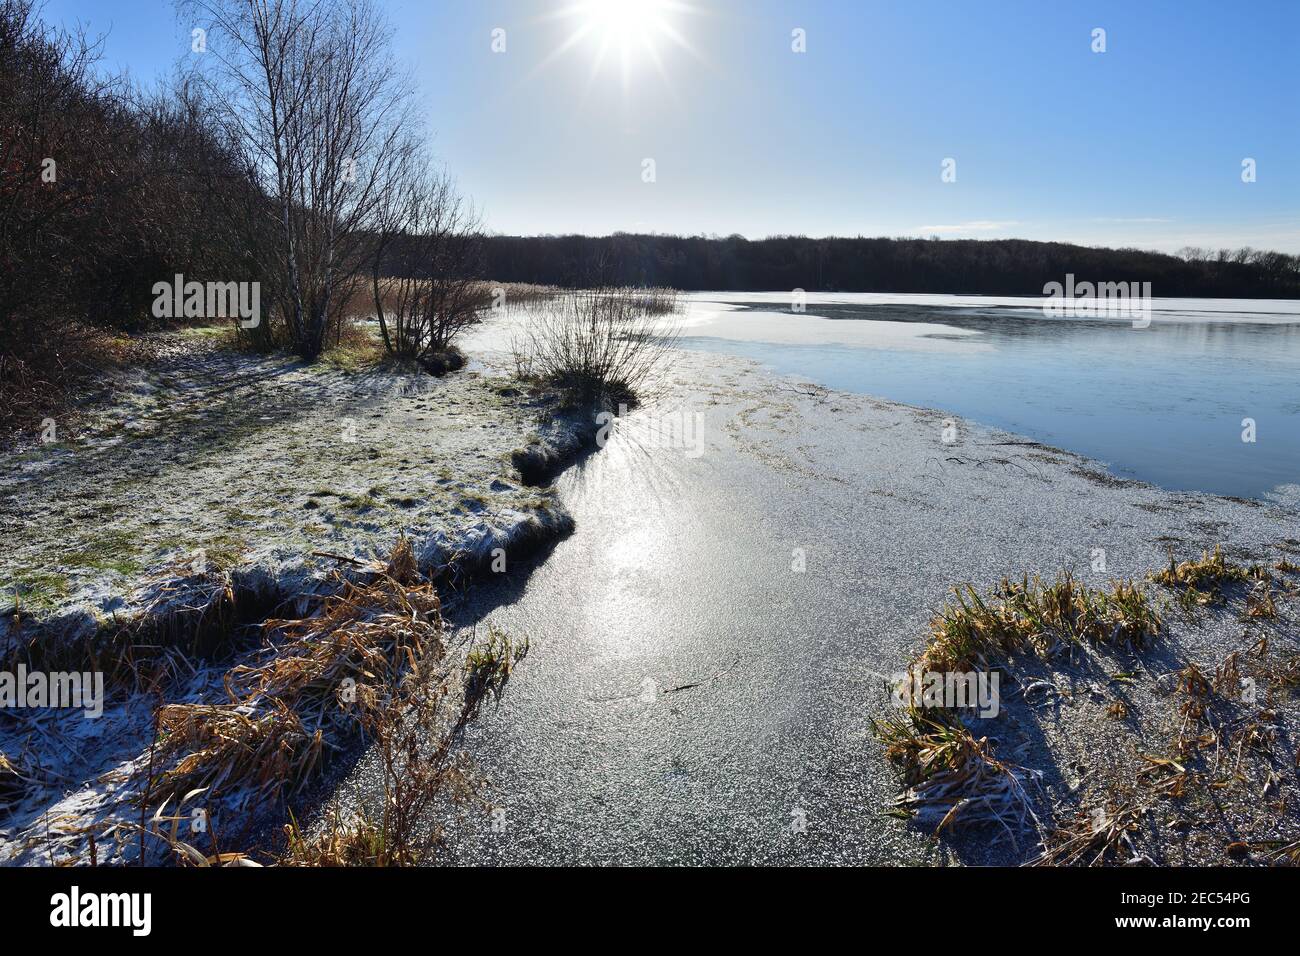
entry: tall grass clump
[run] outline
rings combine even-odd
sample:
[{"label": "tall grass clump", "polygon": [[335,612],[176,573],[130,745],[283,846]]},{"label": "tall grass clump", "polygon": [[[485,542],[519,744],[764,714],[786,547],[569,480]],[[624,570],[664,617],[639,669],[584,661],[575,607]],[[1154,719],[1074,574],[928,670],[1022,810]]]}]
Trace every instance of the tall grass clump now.
[{"label": "tall grass clump", "polygon": [[502,282],[482,281],[479,287],[479,294],[489,305],[498,302],[506,309],[527,308],[541,304],[563,294],[565,290],[556,286],[517,282]]},{"label": "tall grass clump", "polygon": [[200,788],[240,793],[249,805],[296,792],[322,769],[328,751],[366,729],[368,722],[394,705],[403,673],[440,660],[444,652],[441,606],[433,585],[418,574],[410,542],[401,540],[385,566],[368,581],[357,582],[335,574],[334,589],[308,618],[266,621],[264,660],[234,667],[225,678],[230,704],[169,703],[158,709],[159,757],[175,761],[151,786],[146,798],[175,797]]},{"label": "tall grass clump", "polygon": [[[1142,589],[1130,581],[1114,581],[1105,589],[1087,588],[1066,571],[1050,582],[1026,575],[1017,581],[1006,578],[983,595],[970,585],[954,589],[954,597],[932,620],[929,641],[908,670],[912,674],[988,671],[1023,653],[1046,660],[1083,644],[1130,651],[1142,650],[1161,630],[1161,622]],[[1028,789],[1041,775],[995,756],[993,738],[974,736],[957,708],[926,706],[910,698],[900,710],[872,723],[890,761],[899,768],[904,791],[895,802],[895,813],[942,830],[957,824],[998,824],[1010,835],[1027,826],[1040,827]]]},{"label": "tall grass clump", "polygon": [[381,770],[382,804],[377,808],[367,806],[346,817],[337,805],[326,811],[319,827],[307,834],[294,819],[284,827],[285,847],[278,860],[281,865],[319,867],[360,866],[416,866],[428,860],[442,841],[442,834],[434,819],[436,808],[468,801],[475,793],[465,756],[456,749],[457,734],[448,731],[462,726],[467,703],[457,695],[459,673],[428,657],[415,661],[397,684],[397,692],[386,705],[366,709],[360,718]]},{"label": "tall grass clump", "polygon": [[1229,562],[1225,556],[1220,545],[1216,545],[1213,553],[1203,552],[1201,558],[1177,562],[1171,552],[1168,567],[1150,575],[1152,581],[1176,590],[1179,604],[1186,610],[1190,611],[1197,607],[1221,603],[1223,599],[1222,587],[1243,582],[1253,577],[1268,574],[1262,569],[1253,576],[1251,570]]},{"label": "tall grass clump", "polygon": [[996,659],[1027,651],[1048,658],[1060,648],[1084,641],[1094,644],[1140,651],[1160,631],[1161,622],[1142,589],[1130,581],[1114,581],[1108,589],[1091,589],[1081,584],[1066,571],[1050,583],[1026,576],[1019,581],[1005,579],[985,597],[970,587],[954,589],[955,599],[933,619],[931,638],[918,663],[926,670],[967,670],[986,667]]},{"label": "tall grass clump", "polygon": [[679,293],[675,289],[654,287],[630,290],[631,297],[636,306],[650,315],[673,315],[681,311],[681,307]]},{"label": "tall grass clump", "polygon": [[461,729],[478,715],[482,702],[490,695],[498,701],[515,665],[527,654],[527,641],[518,642],[492,627],[486,642],[472,646],[460,669],[440,667],[439,662],[428,657],[415,661],[401,678],[399,693],[393,698],[401,705],[370,708],[362,717],[381,771],[382,805],[377,809],[367,806],[348,818],[336,806],[325,814],[321,827],[307,835],[294,820],[284,827],[286,846],[278,862],[284,865],[319,867],[354,866],[414,866],[428,861],[442,842],[442,832],[436,821],[436,809],[466,803],[477,796],[467,757],[456,747]]},{"label": "tall grass clump", "polygon": [[679,310],[675,292],[623,288],[571,291],[544,302],[517,335],[512,346],[518,375],[561,389],[573,404],[613,408],[620,404],[633,405],[667,363],[670,352],[680,333],[680,325],[671,319]]}]

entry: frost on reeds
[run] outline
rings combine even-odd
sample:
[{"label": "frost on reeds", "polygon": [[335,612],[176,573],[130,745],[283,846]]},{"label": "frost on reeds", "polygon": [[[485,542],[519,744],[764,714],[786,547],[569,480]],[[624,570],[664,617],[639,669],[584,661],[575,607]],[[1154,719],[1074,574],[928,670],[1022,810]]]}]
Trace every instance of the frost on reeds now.
[{"label": "frost on reeds", "polygon": [[201,787],[226,793],[241,792],[251,801],[298,791],[320,766],[324,751],[361,731],[368,716],[392,704],[401,672],[431,657],[436,660],[445,652],[439,599],[431,584],[419,577],[409,541],[401,541],[384,569],[362,584],[336,572],[335,591],[324,598],[317,613],[298,620],[269,620],[264,626],[268,639],[264,662],[234,667],[226,677],[228,705],[170,704],[159,708],[159,758],[177,761],[150,787],[150,798],[177,797]]},{"label": "frost on reeds", "polygon": [[943,710],[927,714],[914,706],[875,722],[876,733],[886,746],[886,755],[900,767],[905,790],[895,801],[896,812],[938,832],[953,824],[999,824],[1015,841],[1015,834],[1029,825],[1039,825],[1026,785],[1035,781],[1038,773],[995,758],[989,738],[976,739],[955,715]]},{"label": "frost on reeds", "polygon": [[[998,734],[978,735],[966,709],[911,700],[875,725],[890,761],[899,768],[903,790],[894,812],[944,831],[960,823],[991,823],[1013,832],[1030,826],[1038,831],[1042,851],[1030,862],[1039,865],[1093,865],[1150,863],[1150,854],[1167,858],[1168,829],[1197,832],[1196,853],[1222,839],[1228,857],[1260,863],[1294,862],[1294,832],[1282,826],[1264,839],[1245,841],[1204,809],[1226,800],[1243,808],[1269,799],[1268,808],[1283,806],[1294,755],[1284,749],[1289,722],[1282,706],[1300,680],[1300,659],[1286,642],[1271,656],[1266,622],[1282,616],[1281,600],[1296,596],[1295,584],[1279,576],[1294,572],[1294,565],[1233,564],[1218,547],[1192,560],[1175,561],[1147,576],[1147,585],[1122,580],[1094,590],[1063,574],[1051,582],[1022,576],[980,593],[966,585],[933,619],[929,638],[909,674],[1057,669],[1078,678],[1077,664],[1095,673],[1091,649],[1108,658],[1143,653],[1166,629],[1155,602],[1168,603],[1170,596],[1186,607],[1237,602],[1253,644],[1228,652],[1213,671],[1185,658],[1179,668],[1151,678],[1146,690],[1171,708],[1165,720],[1146,713],[1132,752],[1088,752],[1098,781],[1056,805],[1041,826],[1030,793],[1041,774],[1004,760],[994,749]],[[1106,707],[1077,709],[1075,721],[1101,713],[1112,719],[1132,721],[1135,713],[1125,700],[1111,700]],[[1106,693],[1089,681],[1096,703],[1105,704]],[[1122,672],[1110,679],[1130,683],[1139,672]],[[1173,641],[1166,654],[1179,658],[1185,649]],[[1167,741],[1157,733],[1162,726],[1172,731]]]},{"label": "frost on reeds", "polygon": [[395,699],[387,705],[367,709],[361,719],[381,769],[381,806],[345,815],[337,805],[327,809],[313,832],[304,831],[294,818],[284,827],[285,845],[277,861],[284,866],[413,866],[428,859],[443,837],[433,818],[436,807],[464,802],[475,792],[465,758],[454,750],[450,714],[456,710],[456,677],[428,657],[415,661],[402,678]]},{"label": "frost on reeds", "polygon": [[[1026,576],[1019,581],[1005,580],[983,597],[971,586],[955,589],[955,599],[933,619],[928,644],[911,666],[911,674],[987,671],[1024,652],[1046,659],[1083,642],[1131,650],[1141,649],[1160,632],[1161,623],[1142,590],[1131,582],[1115,581],[1105,590],[1086,588],[1065,572],[1051,583]],[[905,791],[896,802],[896,812],[940,830],[956,824],[998,824],[1011,834],[1039,823],[1027,787],[1041,775],[996,757],[989,738],[976,738],[953,707],[922,707],[915,701],[907,701],[902,709],[873,724],[890,760],[899,766]]]},{"label": "frost on reeds", "polygon": [[[463,666],[450,659],[439,598],[431,582],[419,573],[411,542],[402,538],[385,565],[368,566],[363,581],[336,573],[331,590],[309,617],[265,622],[267,641],[260,660],[232,668],[224,678],[229,704],[169,704],[159,708],[157,758],[163,768],[143,797],[149,805],[182,804],[199,792],[251,811],[294,794],[323,769],[333,751],[364,735],[382,768],[382,808],[346,816],[336,808],[326,812],[319,826],[308,834],[291,818],[278,862],[291,865],[412,865],[427,859],[441,838],[432,821],[434,807],[466,801],[474,792],[464,758],[454,749],[457,735],[489,695],[498,698],[526,647],[491,628],[486,642],[472,645]],[[185,846],[177,846],[182,862],[198,862]]]},{"label": "frost on reeds", "polygon": [[994,662],[1015,654],[1029,652],[1045,658],[1082,641],[1139,651],[1160,632],[1161,622],[1141,588],[1131,582],[1114,581],[1108,589],[1092,589],[1080,584],[1067,572],[1048,585],[1038,577],[1024,577],[1018,582],[1006,578],[984,598],[970,586],[954,589],[955,602],[947,605],[932,622],[932,634],[917,664],[928,671],[963,671],[988,667]]},{"label": "frost on reeds", "polygon": [[[1090,809],[1080,808],[1066,823],[1044,837],[1042,853],[1031,862],[1035,865],[1088,865],[1152,863],[1139,844],[1160,846],[1162,827],[1156,820],[1160,806],[1180,807],[1180,830],[1197,829],[1200,840],[1233,839],[1223,847],[1229,857],[1244,858],[1260,850],[1256,863],[1291,863],[1284,840],[1235,840],[1239,823],[1222,829],[1217,818],[1230,789],[1249,786],[1251,803],[1278,793],[1293,755],[1279,752],[1286,733],[1280,712],[1242,697],[1241,688],[1247,671],[1262,684],[1273,682],[1266,638],[1249,648],[1227,654],[1212,674],[1191,662],[1165,676],[1172,678],[1173,736],[1159,754],[1135,750],[1143,766],[1135,772],[1133,787],[1126,787]],[[1219,808],[1207,816],[1204,809]]]},{"label": "frost on reeds", "polygon": [[169,564],[140,586],[130,602],[136,607],[129,617],[104,619],[89,628],[77,620],[42,622],[27,630],[6,650],[0,669],[12,669],[20,662],[30,669],[49,671],[90,671],[103,673],[106,686],[137,692],[176,682],[193,674],[197,662],[229,648],[237,624],[266,599],[255,589],[238,585],[228,570],[211,562],[188,559]]},{"label": "frost on reeds", "polygon": [[443,835],[434,820],[437,807],[463,804],[476,794],[466,758],[453,749],[459,731],[478,714],[481,704],[490,694],[497,702],[515,666],[527,652],[527,640],[517,643],[491,627],[486,641],[472,645],[461,672],[429,667],[429,657],[414,664],[402,679],[401,707],[382,707],[371,710],[364,720],[382,771],[382,805],[378,811],[368,808],[347,817],[334,806],[313,835],[306,835],[294,820],[285,827],[286,848],[279,862],[286,865],[315,866],[412,866],[426,861],[440,844]]},{"label": "frost on reeds", "polygon": [[21,755],[9,756],[0,751],[0,812],[6,811],[9,807],[21,802],[29,792],[39,787],[39,782],[36,778],[36,772]]},{"label": "frost on reeds", "polygon": [[1135,848],[1132,834],[1139,829],[1141,821],[1147,811],[1144,807],[1133,805],[1114,806],[1108,805],[1086,812],[1080,810],[1068,824],[1057,829],[1051,837],[1044,841],[1044,850],[1029,863],[1033,866],[1095,866],[1112,860],[1123,853],[1125,862],[1138,862],[1140,858]]},{"label": "frost on reeds", "polygon": [[667,363],[681,327],[670,318],[680,310],[676,293],[671,290],[622,288],[572,291],[543,302],[517,331],[512,347],[518,377],[537,381],[562,391],[573,405],[614,408],[621,404],[634,405]]},{"label": "frost on reeds", "polygon": [[237,789],[254,803],[285,788],[290,794],[302,785],[319,762],[323,745],[321,730],[309,731],[291,707],[279,700],[250,702],[253,713],[241,712],[241,705],[170,704],[159,708],[160,756],[180,756],[180,760],[163,774],[150,791],[151,797],[180,798],[190,791],[208,789],[211,793]]},{"label": "frost on reeds", "polygon": [[280,861],[281,865],[308,867],[352,867],[394,865],[412,865],[418,861],[415,855],[406,853],[406,848],[392,845],[386,838],[381,826],[362,814],[347,816],[336,807],[329,810],[319,833],[308,835],[295,822],[285,825],[286,847]]}]

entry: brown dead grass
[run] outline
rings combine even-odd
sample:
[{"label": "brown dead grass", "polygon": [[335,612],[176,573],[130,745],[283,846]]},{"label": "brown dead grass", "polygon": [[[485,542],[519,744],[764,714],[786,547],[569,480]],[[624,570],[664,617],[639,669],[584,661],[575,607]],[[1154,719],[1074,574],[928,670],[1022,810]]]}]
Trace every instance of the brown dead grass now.
[{"label": "brown dead grass", "polygon": [[[557,287],[527,283],[497,282],[484,280],[476,284],[473,294],[484,310],[491,308],[498,299],[498,291],[503,307],[507,309],[534,305],[555,297],[564,291]],[[375,315],[374,295],[371,283],[366,281],[353,290],[346,300],[341,311],[346,317],[369,318]],[[380,279],[381,298],[386,312],[396,311],[398,283],[392,279]]]},{"label": "brown dead grass", "polygon": [[873,724],[878,737],[885,743],[887,757],[900,768],[904,791],[895,802],[895,813],[933,829],[937,833],[952,825],[998,824],[1012,840],[1029,824],[1037,828],[1038,822],[1027,787],[1037,775],[994,756],[989,738],[976,738],[955,716],[940,710],[928,714],[916,707],[909,707]]},{"label": "brown dead grass", "polygon": [[1045,839],[1043,852],[1030,863],[1034,866],[1096,866],[1108,863],[1135,861],[1138,856],[1133,837],[1147,811],[1142,805],[1129,803],[1110,803],[1088,810],[1080,810],[1070,822],[1058,828]]},{"label": "brown dead grass", "polygon": [[953,590],[955,599],[932,620],[930,640],[916,665],[926,671],[967,671],[986,668],[993,662],[1015,654],[1030,652],[1047,659],[1061,649],[1082,641],[1135,650],[1141,649],[1160,632],[1161,622],[1141,588],[1129,581],[1115,581],[1105,590],[1086,588],[1066,572],[1049,584],[1036,577],[1014,581],[1005,579],[985,597],[969,586]]},{"label": "brown dead grass", "polygon": [[[1017,582],[1006,578],[985,596],[969,586],[955,589],[954,598],[932,621],[929,641],[908,672],[921,674],[983,671],[1025,652],[1047,660],[1082,642],[1129,650],[1143,649],[1160,631],[1161,623],[1141,588],[1129,581],[1115,581],[1106,589],[1089,589],[1065,572],[1049,583],[1026,576]],[[1028,788],[1040,775],[996,757],[989,738],[976,738],[952,709],[936,707],[924,708],[909,700],[902,709],[873,724],[889,758],[900,770],[905,790],[896,802],[895,812],[941,831],[955,824],[996,824],[1012,837],[1028,826],[1040,829]]]},{"label": "brown dead grass", "polygon": [[31,766],[23,755],[9,756],[0,751],[0,811],[20,802],[29,794],[40,786],[35,768]]},{"label": "brown dead grass", "polygon": [[369,716],[391,704],[401,671],[428,658],[439,659],[444,650],[439,598],[430,583],[419,578],[409,540],[401,541],[386,566],[363,584],[336,573],[336,592],[323,599],[317,612],[300,620],[270,620],[263,626],[268,639],[263,663],[234,667],[225,680],[231,703],[218,705],[174,704],[159,708],[159,758],[176,761],[154,784],[146,798],[152,803],[206,787],[211,794],[246,790],[258,801],[296,792],[320,769],[326,749],[360,732]]}]

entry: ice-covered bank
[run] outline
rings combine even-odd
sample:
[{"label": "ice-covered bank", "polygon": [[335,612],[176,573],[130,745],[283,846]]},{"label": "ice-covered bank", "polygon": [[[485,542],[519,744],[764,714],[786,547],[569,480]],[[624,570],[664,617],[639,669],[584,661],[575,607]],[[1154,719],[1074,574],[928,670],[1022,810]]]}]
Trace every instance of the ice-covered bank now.
[{"label": "ice-covered bank", "polygon": [[[152,714],[160,703],[216,704],[230,699],[227,672],[258,652],[257,620],[307,613],[308,597],[373,573],[401,537],[411,542],[420,570],[445,577],[502,570],[531,550],[569,532],[573,524],[551,489],[528,485],[511,462],[520,449],[545,449],[564,434],[548,400],[473,371],[440,378],[381,369],[357,373],[206,347],[187,337],[164,361],[113,381],[82,409],[76,431],[56,421],[41,441],[8,451],[0,465],[0,605],[0,642],[6,671],[91,672],[107,680],[102,716],[86,720],[81,710],[5,708],[0,718],[0,859],[87,862],[86,826],[118,816],[139,817],[126,803],[138,790],[143,766],[151,760]],[[132,848],[100,844],[98,861],[129,857]]]}]

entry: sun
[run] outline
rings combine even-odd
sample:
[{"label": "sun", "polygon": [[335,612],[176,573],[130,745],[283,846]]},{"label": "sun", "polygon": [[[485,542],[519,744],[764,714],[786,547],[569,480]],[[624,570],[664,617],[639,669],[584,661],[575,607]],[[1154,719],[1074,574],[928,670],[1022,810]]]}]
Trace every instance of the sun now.
[{"label": "sun", "polygon": [[659,32],[662,28],[664,15],[671,5],[664,0],[588,0],[577,14],[587,19],[602,38],[620,46],[626,45],[632,41]]},{"label": "sun", "polygon": [[650,63],[667,79],[660,48],[665,41],[698,56],[679,31],[676,22],[681,14],[694,12],[694,8],[683,0],[579,0],[551,14],[556,18],[571,23],[572,30],[567,39],[544,60],[543,65],[561,56],[583,41],[593,50],[591,68],[592,79],[606,63],[616,62],[620,66],[626,88],[630,73],[641,64]]}]

